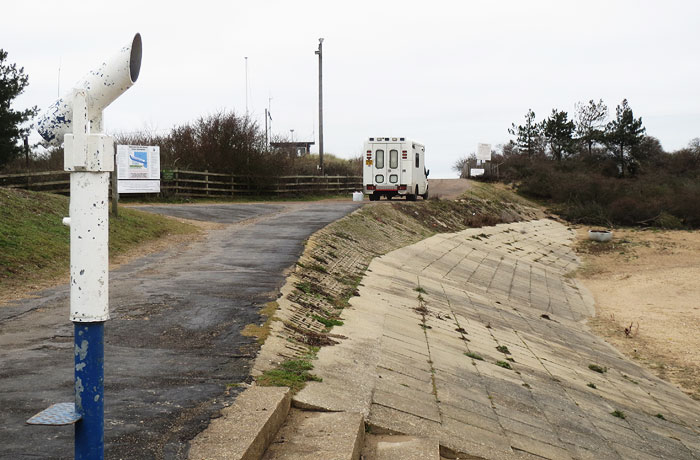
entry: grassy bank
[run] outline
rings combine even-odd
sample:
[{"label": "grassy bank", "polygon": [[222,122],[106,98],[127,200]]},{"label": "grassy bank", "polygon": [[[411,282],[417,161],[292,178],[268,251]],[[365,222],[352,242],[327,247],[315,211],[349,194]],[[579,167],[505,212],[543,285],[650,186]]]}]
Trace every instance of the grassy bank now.
[{"label": "grassy bank", "polygon": [[[44,285],[46,281],[67,276],[69,268],[69,228],[62,225],[62,218],[68,216],[68,198],[58,195],[0,188],[0,293],[6,293],[22,286],[33,285]],[[193,226],[163,217],[130,209],[121,209],[119,218],[110,217],[110,257],[115,257],[139,245],[166,235],[192,233],[198,231]]]}]

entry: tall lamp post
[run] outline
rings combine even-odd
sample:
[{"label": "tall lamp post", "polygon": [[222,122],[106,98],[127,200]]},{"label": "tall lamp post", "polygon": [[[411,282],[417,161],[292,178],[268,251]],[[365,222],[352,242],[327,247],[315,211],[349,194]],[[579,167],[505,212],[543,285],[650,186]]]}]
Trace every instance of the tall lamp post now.
[{"label": "tall lamp post", "polygon": [[323,38],[319,38],[318,50],[314,52],[318,57],[318,61],[319,69],[318,73],[319,79],[319,98],[318,96],[319,104],[319,163],[321,175],[325,175],[323,159],[324,152],[323,135],[323,104],[322,81],[322,48]]}]

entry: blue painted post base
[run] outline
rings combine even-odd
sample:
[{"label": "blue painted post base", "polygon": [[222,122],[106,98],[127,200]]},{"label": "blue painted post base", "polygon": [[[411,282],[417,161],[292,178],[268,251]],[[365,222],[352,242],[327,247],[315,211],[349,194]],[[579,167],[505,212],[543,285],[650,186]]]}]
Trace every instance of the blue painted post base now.
[{"label": "blue painted post base", "polygon": [[75,411],[83,417],[75,425],[75,460],[100,460],[104,458],[104,322],[84,323],[74,322],[75,364]]}]

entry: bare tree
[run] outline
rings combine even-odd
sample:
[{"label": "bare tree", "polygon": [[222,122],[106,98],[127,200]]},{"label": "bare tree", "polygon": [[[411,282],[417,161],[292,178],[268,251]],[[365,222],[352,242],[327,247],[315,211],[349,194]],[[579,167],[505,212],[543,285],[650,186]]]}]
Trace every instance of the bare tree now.
[{"label": "bare tree", "polygon": [[469,170],[470,164],[474,164],[476,161],[476,153],[471,153],[470,155],[463,157],[459,159],[453,164],[452,169],[460,174],[460,178],[469,178]]}]

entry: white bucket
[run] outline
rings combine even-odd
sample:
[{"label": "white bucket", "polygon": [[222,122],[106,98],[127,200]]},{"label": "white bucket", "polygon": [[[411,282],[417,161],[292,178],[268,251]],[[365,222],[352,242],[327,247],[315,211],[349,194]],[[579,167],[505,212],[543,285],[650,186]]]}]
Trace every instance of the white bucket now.
[{"label": "white bucket", "polygon": [[613,235],[611,231],[603,230],[589,230],[588,233],[590,240],[601,242],[608,242],[612,240]]},{"label": "white bucket", "polygon": [[364,194],[361,192],[353,192],[352,197],[353,195],[353,201],[358,202],[364,201],[363,200]]}]

